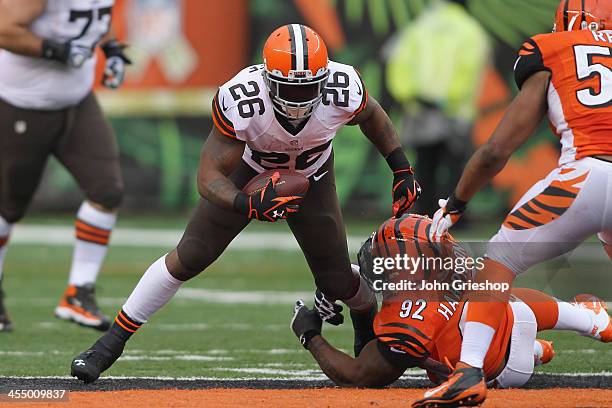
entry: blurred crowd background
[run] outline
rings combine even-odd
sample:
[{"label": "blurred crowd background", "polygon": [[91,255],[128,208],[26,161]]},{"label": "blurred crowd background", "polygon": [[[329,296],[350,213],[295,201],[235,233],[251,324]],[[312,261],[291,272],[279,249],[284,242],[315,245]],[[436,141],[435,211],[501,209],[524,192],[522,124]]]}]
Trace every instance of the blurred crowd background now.
[{"label": "blurred crowd background", "polygon": [[[118,135],[127,194],[122,213],[147,210],[175,212],[190,209],[198,199],[195,180],[200,148],[211,127],[211,100],[218,86],[234,76],[242,67],[261,62],[261,48],[269,32],[281,25],[293,22],[308,24],[325,38],[332,59],[358,67],[370,92],[386,108],[395,123],[424,190],[418,211],[431,214],[439,197],[447,197],[471,152],[489,137],[516,91],[512,71],[517,49],[528,36],[550,31],[558,0],[122,0],[118,0],[113,22],[120,39],[130,45],[129,54],[135,63],[130,69],[127,85],[119,91],[98,90],[99,97]],[[335,146],[338,191],[346,213],[361,218],[390,213],[389,185],[391,181],[387,166],[357,127],[346,127],[337,135]],[[470,208],[481,217],[494,218],[503,215],[528,187],[555,166],[558,155],[557,140],[545,124]],[[72,211],[82,198],[70,176],[56,163],[50,165],[34,205],[38,211]]]}]

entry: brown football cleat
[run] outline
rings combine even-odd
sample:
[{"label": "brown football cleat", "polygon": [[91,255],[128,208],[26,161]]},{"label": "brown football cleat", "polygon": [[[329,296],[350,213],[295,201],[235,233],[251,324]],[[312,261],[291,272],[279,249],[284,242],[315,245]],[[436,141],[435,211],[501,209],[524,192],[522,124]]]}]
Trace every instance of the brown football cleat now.
[{"label": "brown football cleat", "polygon": [[110,320],[102,314],[97,305],[95,298],[94,285],[74,286],[70,285],[66,290],[59,304],[55,310],[55,314],[58,318],[76,323],[82,326],[92,328],[101,331],[107,331],[110,326]]},{"label": "brown football cleat", "polygon": [[464,363],[459,362],[448,380],[434,388],[425,392],[423,399],[416,401],[412,404],[412,408],[427,408],[450,407],[477,406],[484,402],[487,393],[487,389],[482,369],[470,366]]}]

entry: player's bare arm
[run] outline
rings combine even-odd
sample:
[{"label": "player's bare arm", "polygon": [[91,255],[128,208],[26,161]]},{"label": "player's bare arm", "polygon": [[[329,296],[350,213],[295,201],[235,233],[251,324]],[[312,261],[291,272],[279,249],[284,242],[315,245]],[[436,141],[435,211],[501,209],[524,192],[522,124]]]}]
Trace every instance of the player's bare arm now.
[{"label": "player's bare arm", "polygon": [[218,131],[216,127],[213,127],[202,149],[201,153],[197,179],[198,190],[200,195],[220,207],[228,209],[232,209],[235,200],[240,191],[227,176],[237,167],[241,159],[244,149],[244,142],[224,136]]},{"label": "player's bare arm", "polygon": [[485,185],[491,181],[505,166],[511,156],[533,133],[546,113],[547,107],[546,97],[551,73],[546,71],[542,71],[535,74],[526,81],[522,89],[510,106],[501,122],[487,143],[477,150],[468,163],[459,182],[455,191],[455,195],[459,200],[467,202]]},{"label": "player's bare arm", "polygon": [[467,164],[455,190],[448,200],[439,200],[440,208],[434,215],[430,238],[437,240],[454,224],[459,220],[468,203],[476,193],[494,178],[505,166],[511,156],[533,133],[547,112],[547,92],[551,77],[551,73],[547,71],[540,71],[528,78],[506,112],[502,120],[487,143],[477,150]]},{"label": "player's bare arm", "polygon": [[390,364],[380,352],[376,343],[379,340],[373,340],[368,343],[357,358],[352,357],[330,345],[321,335],[315,337],[308,343],[308,349],[319,365],[322,371],[335,383],[340,386],[351,387],[375,387],[386,386],[397,380],[403,373],[406,369],[400,369]]},{"label": "player's bare arm", "polygon": [[394,216],[400,216],[412,207],[420,194],[421,189],[414,177],[414,172],[402,148],[395,128],[387,114],[377,101],[370,96],[365,107],[347,125],[359,125],[364,134],[376,147],[387,162],[394,174],[392,193],[393,199],[393,212]]},{"label": "player's bare arm", "polygon": [[398,379],[402,375],[406,368],[397,368],[390,364],[380,352],[377,345],[378,340],[372,340],[365,346],[357,358],[353,358],[329,344],[321,335],[322,321],[317,311],[309,309],[300,299],[295,305],[293,318],[291,322],[292,329],[304,347],[309,350],[325,374],[339,386],[351,387],[373,387],[387,385]]},{"label": "player's bare arm", "polygon": [[13,53],[27,56],[38,57],[42,56],[43,43],[43,39],[32,33],[29,29],[30,25],[39,17],[44,13],[47,4],[47,0],[0,0],[0,48],[7,50]]},{"label": "player's bare arm", "polygon": [[395,150],[402,147],[401,146],[397,132],[392,122],[385,111],[375,99],[370,96],[364,110],[354,117],[354,119],[347,125],[359,125],[364,134],[376,147],[383,156],[386,157]]}]

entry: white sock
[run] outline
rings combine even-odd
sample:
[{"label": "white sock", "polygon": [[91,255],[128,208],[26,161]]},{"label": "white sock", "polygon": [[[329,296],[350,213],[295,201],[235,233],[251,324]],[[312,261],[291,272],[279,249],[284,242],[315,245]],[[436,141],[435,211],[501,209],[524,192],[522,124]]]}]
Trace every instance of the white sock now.
[{"label": "white sock", "polygon": [[567,302],[559,301],[557,302],[558,309],[558,320],[554,328],[556,330],[570,330],[578,332],[582,334],[585,333],[590,333],[593,328],[593,316],[592,312],[586,309]]},{"label": "white sock", "polygon": [[483,367],[484,360],[495,332],[493,328],[483,323],[469,321],[465,323],[463,331],[463,339],[461,349],[460,361],[474,367],[481,368]]},{"label": "white sock", "polygon": [[146,323],[150,316],[167,303],[176,293],[183,282],[173,277],[168,270],[165,262],[166,254],[149,267],[142,277],[137,285],[130,295],[123,307],[123,309],[129,317],[141,323]]},{"label": "white sock", "polygon": [[12,224],[8,223],[1,215],[0,218],[0,281],[3,275],[3,270],[4,260],[8,245],[8,241],[12,228]]},{"label": "white sock", "polygon": [[95,283],[103,261],[107,252],[108,244],[112,230],[116,222],[117,217],[116,213],[111,213],[103,212],[95,208],[85,200],[80,207],[77,214],[76,227],[76,241],[74,249],[72,263],[69,280],[69,285],[80,286]]},{"label": "white sock", "polygon": [[360,276],[359,271],[359,267],[355,265],[351,265],[354,276],[360,280],[360,285],[356,294],[351,298],[342,301],[349,307],[350,310],[358,313],[363,312],[370,310],[376,303],[376,299],[375,294],[364,279]]}]

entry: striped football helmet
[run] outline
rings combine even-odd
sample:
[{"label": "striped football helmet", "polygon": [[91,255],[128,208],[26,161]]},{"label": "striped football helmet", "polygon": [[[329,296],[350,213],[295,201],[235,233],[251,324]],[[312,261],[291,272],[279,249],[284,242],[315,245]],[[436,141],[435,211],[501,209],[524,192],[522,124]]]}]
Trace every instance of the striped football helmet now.
[{"label": "striped football helmet", "polygon": [[289,24],[275,30],[266,41],[263,52],[264,70],[263,74],[275,109],[278,113],[290,120],[302,119],[310,116],[322,99],[323,91],[329,75],[327,49],[323,40],[315,31],[308,27],[300,24]]},{"label": "striped football helmet", "polygon": [[555,19],[554,32],[581,30],[587,29],[593,31],[612,29],[612,1],[608,0],[562,0],[558,7]]}]

